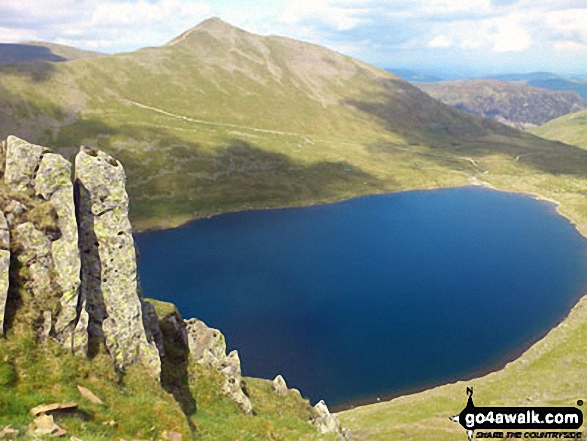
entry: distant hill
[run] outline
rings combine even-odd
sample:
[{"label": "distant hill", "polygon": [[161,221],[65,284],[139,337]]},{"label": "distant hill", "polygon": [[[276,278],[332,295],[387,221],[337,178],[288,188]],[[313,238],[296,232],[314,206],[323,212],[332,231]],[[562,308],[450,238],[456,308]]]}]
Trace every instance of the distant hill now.
[{"label": "distant hill", "polygon": [[466,114],[440,102],[396,76],[359,61],[321,47],[286,38],[251,34],[217,19],[210,19],[176,37],[164,46],[141,49],[134,52],[58,62],[34,62],[0,65],[0,139],[10,134],[50,147],[68,156],[79,145],[95,146],[117,157],[125,166],[129,180],[133,221],[140,228],[164,228],[195,218],[233,210],[312,204],[371,193],[462,185],[483,181],[510,186],[509,175],[523,173],[539,178],[519,182],[519,191],[540,192],[533,183],[559,179],[562,173],[587,173],[587,159],[583,151],[536,138],[494,122]]},{"label": "distant hill", "polygon": [[506,74],[487,77],[487,78],[505,81],[517,81],[532,86],[556,91],[575,92],[584,99],[587,99],[587,77],[578,75],[576,76],[564,76],[547,72],[533,72],[535,73],[517,74]]},{"label": "distant hill", "polygon": [[562,76],[554,73],[548,72],[532,72],[528,73],[513,73],[493,75],[485,77],[485,79],[493,79],[503,81],[515,81],[528,82],[540,80],[544,80],[559,79],[563,78]]},{"label": "distant hill", "polygon": [[18,63],[35,61],[54,62],[61,62],[104,55],[98,52],[87,51],[68,46],[42,42],[26,42],[13,44],[0,43],[0,63],[4,64],[11,63]]},{"label": "distant hill", "polygon": [[519,129],[526,129],[537,126],[566,114],[578,111],[586,107],[587,102],[572,92],[555,92],[526,85],[521,83],[492,80],[464,80],[459,81],[418,84],[418,87],[444,103],[454,106],[471,114],[494,120]]},{"label": "distant hill", "polygon": [[437,82],[442,81],[446,79],[439,76],[431,75],[411,70],[404,69],[400,69],[388,68],[387,71],[409,82]]},{"label": "distant hill", "polygon": [[564,116],[551,121],[544,125],[533,129],[532,132],[537,135],[549,139],[559,141],[575,145],[587,149],[587,110]]}]

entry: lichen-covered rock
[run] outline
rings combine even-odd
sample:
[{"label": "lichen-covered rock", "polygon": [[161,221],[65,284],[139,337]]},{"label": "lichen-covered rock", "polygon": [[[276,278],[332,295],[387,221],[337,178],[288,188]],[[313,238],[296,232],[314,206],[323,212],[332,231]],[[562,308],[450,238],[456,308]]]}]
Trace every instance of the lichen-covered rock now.
[{"label": "lichen-covered rock", "polygon": [[67,432],[55,423],[53,415],[47,415],[43,414],[36,418],[29,426],[27,433],[32,436],[42,436],[61,437],[65,435]]},{"label": "lichen-covered rock", "polygon": [[224,374],[225,380],[222,389],[223,393],[238,404],[243,413],[248,414],[252,413],[252,404],[248,396],[244,392],[244,386],[241,371],[240,359],[236,350],[232,350],[225,358],[221,364],[220,372]]},{"label": "lichen-covered rock", "polygon": [[281,375],[277,375],[273,381],[272,382],[272,387],[274,392],[279,396],[285,396],[287,395],[289,391],[287,387],[287,385],[284,379]]},{"label": "lichen-covered rock", "polygon": [[10,235],[7,222],[4,213],[0,212],[0,335],[4,335],[4,327],[6,303],[8,298],[9,280],[10,252]]},{"label": "lichen-covered rock", "polygon": [[73,184],[71,180],[71,164],[60,155],[52,153],[44,153],[41,159],[39,167],[34,178],[35,193],[50,203],[57,213],[60,234],[59,238],[51,242],[51,254],[55,270],[55,280],[61,289],[60,306],[60,311],[55,324],[55,335],[57,339],[67,346],[71,345],[74,329],[78,315],[77,309],[80,280],[80,258],[78,244],[78,234],[73,195]]},{"label": "lichen-covered rock", "polygon": [[15,200],[11,200],[4,208],[4,212],[7,223],[11,229],[15,224],[16,220],[20,218],[20,216],[28,210],[21,202]]},{"label": "lichen-covered rock", "polygon": [[14,428],[15,427],[11,424],[2,429],[1,431],[0,429],[0,440],[12,440],[17,439],[20,433],[18,429]]},{"label": "lichen-covered rock", "polygon": [[236,350],[230,352],[228,356],[226,354],[226,345],[224,336],[219,330],[210,328],[202,321],[195,319],[184,320],[186,326],[188,343],[190,353],[196,362],[216,369],[224,375],[224,382],[222,388],[223,393],[237,403],[243,412],[247,414],[252,412],[252,404],[249,398],[244,392],[244,386],[241,373],[240,359]]},{"label": "lichen-covered rock", "polygon": [[350,431],[342,427],[336,415],[331,414],[325,402],[322,400],[313,407],[313,418],[311,419],[311,423],[316,426],[321,433],[333,433],[338,435],[339,440],[344,441],[352,441],[352,435]]},{"label": "lichen-covered rock", "polygon": [[87,354],[89,340],[88,335],[89,315],[86,309],[86,303],[84,300],[78,307],[78,320],[74,327],[73,333],[71,335],[71,340],[63,342],[65,346],[71,348],[72,353],[79,355],[83,355]]},{"label": "lichen-covered rock", "polygon": [[4,180],[7,187],[17,191],[25,191],[33,187],[33,182],[39,166],[42,155],[49,150],[41,146],[31,144],[14,136],[9,136],[7,140]]},{"label": "lichen-covered rock", "polygon": [[75,180],[82,266],[82,300],[87,302],[86,308],[89,315],[89,338],[104,339],[106,349],[113,358],[116,366],[122,370],[135,363],[141,363],[149,367],[157,378],[160,373],[160,357],[154,342],[149,342],[143,322],[143,307],[138,292],[136,254],[128,214],[128,196],[125,189],[126,176],[122,164],[103,152],[82,147],[75,160]]},{"label": "lichen-covered rock", "polygon": [[206,364],[211,367],[218,368],[226,356],[226,345],[224,336],[219,330],[210,328],[203,322],[197,319],[193,318],[188,320],[184,320],[186,326],[189,350],[195,361],[202,364]]},{"label": "lichen-covered rock", "polygon": [[53,261],[51,255],[51,241],[29,221],[16,226],[13,230],[13,239],[21,251],[18,255],[17,258],[24,268],[27,268],[28,277],[25,281],[25,285],[33,296],[39,300],[44,300],[51,296],[53,290],[51,280],[51,275],[53,271]]}]

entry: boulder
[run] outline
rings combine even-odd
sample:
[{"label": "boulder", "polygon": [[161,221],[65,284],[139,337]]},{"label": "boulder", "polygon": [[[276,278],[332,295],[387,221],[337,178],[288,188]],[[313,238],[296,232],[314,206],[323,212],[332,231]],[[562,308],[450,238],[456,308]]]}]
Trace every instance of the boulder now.
[{"label": "boulder", "polygon": [[195,319],[184,320],[186,328],[189,351],[195,361],[200,364],[206,365],[217,370],[223,374],[224,378],[224,382],[222,388],[223,393],[237,403],[243,412],[247,414],[252,413],[252,404],[249,398],[244,392],[244,386],[241,373],[240,359],[236,350],[231,352],[227,357],[226,352],[226,345],[224,336],[219,330],[210,328],[202,321]]},{"label": "boulder", "polygon": [[352,435],[350,431],[342,427],[336,415],[331,414],[325,402],[322,400],[313,407],[313,416],[310,422],[317,427],[321,434],[333,433],[338,435],[339,440],[344,441],[352,441]]},{"label": "boulder", "polygon": [[182,441],[182,436],[180,433],[173,431],[163,431],[161,435],[161,438],[165,440],[172,441]]},{"label": "boulder", "polygon": [[226,357],[226,345],[224,335],[218,330],[213,328],[209,328],[205,323],[197,319],[193,318],[188,320],[184,320],[186,327],[189,350],[195,361],[201,364],[205,364],[217,368]]},{"label": "boulder", "polygon": [[43,404],[35,407],[30,410],[29,413],[34,416],[37,417],[44,414],[49,414],[60,411],[71,411],[77,409],[78,405],[74,402],[69,402],[67,403],[59,403]]},{"label": "boulder", "polygon": [[4,335],[4,330],[5,312],[8,295],[9,283],[10,250],[10,236],[7,222],[3,212],[0,211],[0,335]]},{"label": "boulder", "polygon": [[274,392],[279,396],[285,396],[287,395],[289,391],[287,387],[287,385],[284,379],[281,375],[277,375],[273,381],[272,382],[272,387]]},{"label": "boulder", "polygon": [[78,385],[77,387],[79,392],[80,392],[80,395],[89,401],[95,404],[104,404],[102,400],[95,395],[92,391],[87,388]]},{"label": "boulder", "polygon": [[56,424],[52,415],[47,415],[43,414],[38,417],[29,425],[28,431],[28,435],[39,436],[63,437],[67,432]]},{"label": "boulder", "polygon": [[9,425],[0,430],[0,440],[12,440],[16,439],[19,435],[19,430],[13,427],[13,425]]},{"label": "boulder", "polygon": [[231,399],[238,404],[243,413],[248,414],[252,413],[252,404],[248,396],[244,392],[244,384],[242,378],[240,360],[237,350],[233,350],[225,358],[221,364],[220,372],[224,374],[225,380],[222,388],[222,392]]},{"label": "boulder", "polygon": [[90,338],[103,339],[107,350],[114,360],[116,367],[122,370],[135,363],[141,363],[148,367],[155,377],[159,378],[161,367],[159,353],[154,342],[149,340],[144,324],[142,300],[138,290],[136,253],[128,213],[128,196],[125,189],[126,176],[122,165],[112,157],[100,151],[82,147],[75,160],[75,184],[82,269],[81,297],[89,316],[88,330]]}]

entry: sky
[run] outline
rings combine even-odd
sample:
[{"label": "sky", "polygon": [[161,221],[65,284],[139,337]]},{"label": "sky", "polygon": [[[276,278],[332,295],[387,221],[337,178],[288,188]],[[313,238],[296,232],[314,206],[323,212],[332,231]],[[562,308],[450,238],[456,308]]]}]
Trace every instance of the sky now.
[{"label": "sky", "polygon": [[384,68],[404,68],[426,73],[454,76],[470,76],[518,72],[547,71],[565,74],[587,74],[587,0],[264,0],[0,0],[0,43],[36,40],[53,42],[109,53],[131,51],[142,47],[161,45],[207,18],[214,16],[253,33],[280,35],[318,44]]}]

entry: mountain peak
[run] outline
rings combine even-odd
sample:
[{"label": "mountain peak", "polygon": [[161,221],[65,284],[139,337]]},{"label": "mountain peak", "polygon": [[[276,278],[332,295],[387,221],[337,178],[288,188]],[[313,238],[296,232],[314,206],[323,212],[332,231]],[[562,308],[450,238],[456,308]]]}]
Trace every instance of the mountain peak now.
[{"label": "mountain peak", "polygon": [[228,23],[217,17],[212,17],[203,21],[194,27],[184,32],[166,44],[167,45],[174,45],[183,41],[191,34],[195,32],[206,32],[211,34],[220,36],[235,32],[244,32],[243,30]]}]

